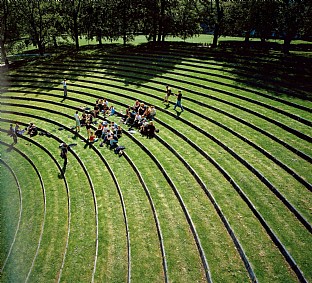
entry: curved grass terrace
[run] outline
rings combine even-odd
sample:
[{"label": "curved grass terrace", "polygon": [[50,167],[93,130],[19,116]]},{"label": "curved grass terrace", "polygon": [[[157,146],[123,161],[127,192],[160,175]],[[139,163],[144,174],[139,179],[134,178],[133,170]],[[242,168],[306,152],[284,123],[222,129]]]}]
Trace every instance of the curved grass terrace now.
[{"label": "curved grass terrace", "polygon": [[[1,72],[0,162],[1,168],[0,213],[0,282],[312,282],[311,192],[312,184],[312,118],[312,90],[307,78],[311,78],[310,57],[296,54],[284,58],[273,51],[234,51],[227,48],[216,50],[193,44],[173,42],[161,47],[144,44],[126,47],[116,44],[105,45],[101,48],[84,46],[80,52],[66,50],[62,53],[21,63]],[[129,126],[123,124],[118,116],[105,117],[101,114],[92,127],[94,131],[103,120],[120,124],[124,132],[118,144],[126,147],[124,155],[120,157],[107,147],[100,147],[100,141],[88,145],[86,128],[75,133],[74,113],[85,107],[92,109],[97,98],[105,98],[120,112],[137,100],[156,107],[157,113],[154,121],[159,133],[152,139],[128,131]],[[30,121],[52,135],[20,136],[16,145],[7,134],[10,123],[16,122],[25,128]],[[176,99],[171,95],[169,105],[163,103],[166,83],[170,85],[174,93],[182,89],[184,112],[172,110]],[[62,174],[63,161],[60,156],[60,142],[74,145],[69,149],[67,170]],[[65,77],[68,81],[68,96],[64,99],[61,81]]]}]

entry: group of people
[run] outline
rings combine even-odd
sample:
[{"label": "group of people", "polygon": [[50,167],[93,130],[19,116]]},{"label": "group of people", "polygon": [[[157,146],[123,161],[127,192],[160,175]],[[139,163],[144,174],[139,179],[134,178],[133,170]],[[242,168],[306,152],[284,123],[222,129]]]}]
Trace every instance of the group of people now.
[{"label": "group of people", "polygon": [[[109,116],[117,115],[121,116],[121,122],[126,125],[130,126],[129,131],[135,128],[143,135],[145,135],[149,138],[153,138],[158,130],[156,128],[154,124],[154,118],[156,115],[156,108],[152,105],[148,106],[138,100],[135,101],[134,105],[127,107],[124,114],[123,111],[117,112],[113,105],[109,105],[107,98],[100,98],[102,99],[97,99],[93,108],[84,109],[80,117],[78,110],[74,115],[76,123],[76,131],[80,132],[80,127],[85,126],[87,131],[88,141],[89,143],[93,143],[101,139],[100,147],[105,144],[111,148],[118,147],[118,141],[122,135],[122,130],[121,126],[114,122],[109,123],[105,121],[98,125],[96,131],[92,130],[92,124],[94,124],[94,119],[99,117],[100,114],[103,114],[104,118],[108,115]],[[180,108],[183,113],[184,109],[182,103],[182,92],[179,90],[177,94],[173,93],[170,86],[166,84],[166,93],[163,102],[169,105],[170,97],[172,95],[176,96],[176,102],[173,109]],[[63,82],[64,92],[64,97],[67,97],[67,84],[65,78]],[[86,110],[90,110],[87,114]]]},{"label": "group of people", "polygon": [[21,129],[19,124],[17,122],[14,127],[13,124],[10,124],[10,129],[9,127],[8,135],[12,137],[13,139],[13,144],[16,144],[17,142],[18,136],[20,136],[24,134],[25,132],[31,137],[35,136],[38,134],[38,130],[35,124],[33,123],[29,123],[28,127]]},{"label": "group of people", "polygon": [[122,118],[121,119],[122,122],[127,125],[130,126],[130,129],[135,128],[137,128],[142,135],[146,135],[147,137],[151,138],[155,136],[156,129],[153,121],[156,115],[156,109],[154,105],[147,106],[143,103],[138,100],[136,100],[133,106],[129,105],[126,109],[126,110],[125,114],[121,114]]}]

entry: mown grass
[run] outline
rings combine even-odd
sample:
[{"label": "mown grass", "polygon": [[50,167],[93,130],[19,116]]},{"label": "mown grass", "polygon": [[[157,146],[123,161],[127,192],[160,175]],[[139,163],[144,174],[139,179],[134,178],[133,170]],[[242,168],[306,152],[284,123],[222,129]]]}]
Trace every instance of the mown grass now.
[{"label": "mown grass", "polygon": [[[264,83],[259,84],[254,92],[251,84],[236,80],[238,75],[232,61],[213,53],[197,52],[198,58],[190,57],[194,50],[172,44],[170,48],[151,51],[124,47],[116,56],[86,49],[79,54],[60,59],[54,58],[12,70],[1,82],[11,85],[3,95],[10,95],[14,98],[2,98],[2,118],[26,122],[33,121],[66,143],[77,143],[70,155],[64,179],[58,179],[58,167],[41,151],[32,154],[21,138],[16,147],[28,153],[41,170],[47,187],[47,207],[43,236],[31,275],[32,280],[56,281],[61,271],[61,281],[90,281],[93,276],[96,282],[126,282],[128,274],[126,223],[129,227],[131,279],[136,282],[164,282],[164,266],[154,216],[146,193],[131,166],[123,157],[119,158],[106,147],[100,148],[98,142],[89,147],[80,139],[87,136],[84,128],[78,136],[66,129],[74,126],[73,112],[82,105],[92,107],[97,98],[105,97],[120,110],[137,99],[157,106],[156,126],[160,129],[159,140],[142,137],[137,133],[132,136],[125,133],[119,143],[126,146],[126,154],[138,169],[148,189],[159,219],[168,267],[169,282],[206,282],[202,261],[187,219],[175,191],[179,192],[194,224],[209,266],[213,282],[248,282],[248,274],[233,242],[211,202],[196,178],[174,153],[176,153],[190,165],[215,199],[241,245],[257,277],[260,282],[297,282],[296,275],[246,202],[228,179],[224,177],[207,156],[219,164],[246,195],[300,267],[307,279],[311,279],[310,260],[311,234],[273,193],[258,178],[215,140],[227,146],[251,165],[273,184],[307,220],[311,220],[311,202],[310,191],[279,166],[253,147],[218,125],[220,123],[263,148],[288,166],[300,176],[310,182],[311,164],[268,137],[230,117],[208,107],[213,106],[255,125],[311,156],[310,143],[258,116],[244,111],[243,107],[297,129],[311,136],[311,128],[271,109],[249,102],[243,98],[250,98],[310,120],[309,112],[273,99],[276,93]],[[170,84],[175,91],[181,87],[185,96],[183,101],[186,111],[180,114],[172,110],[174,97],[169,108],[162,104],[165,83]],[[38,136],[33,139],[45,146],[62,166],[57,140]],[[65,75],[69,80],[69,95],[67,99],[62,98],[61,80]],[[292,94],[281,98],[310,108],[311,101],[293,98]],[[269,61],[274,58],[270,64],[279,68],[279,60],[272,55],[265,58],[255,57],[251,64],[257,64],[257,60]],[[12,268],[3,272],[3,282],[7,282]],[[237,54],[237,62],[245,60],[244,56]],[[160,140],[166,141],[172,147],[171,151]],[[10,156],[3,146],[3,158]],[[67,196],[64,181],[68,182],[69,192]],[[40,228],[42,213],[36,218]],[[42,110],[32,109],[31,105],[40,106]],[[59,123],[68,128],[59,131]],[[111,169],[115,177],[111,175],[103,160]],[[38,228],[33,232],[38,238],[40,234]],[[112,46],[112,52],[117,52],[118,46]],[[122,207],[120,192],[126,206]],[[27,118],[30,113],[38,118]],[[61,243],[55,239],[61,234]],[[244,72],[243,65],[236,68]],[[118,124],[120,118],[112,117]],[[59,269],[64,259],[64,269]],[[2,128],[9,128],[7,121]],[[281,84],[284,90],[290,86]],[[28,252],[34,256],[34,248]],[[68,233],[68,248],[65,247]],[[172,126],[179,134],[170,130]],[[155,162],[149,154],[156,156]],[[70,207],[66,202],[70,196]],[[88,175],[93,182],[90,186]],[[231,92],[241,97],[231,96]],[[197,146],[192,147],[188,140]],[[228,105],[233,102],[237,107]],[[39,98],[47,102],[34,100]],[[43,200],[37,197],[41,205]]]}]

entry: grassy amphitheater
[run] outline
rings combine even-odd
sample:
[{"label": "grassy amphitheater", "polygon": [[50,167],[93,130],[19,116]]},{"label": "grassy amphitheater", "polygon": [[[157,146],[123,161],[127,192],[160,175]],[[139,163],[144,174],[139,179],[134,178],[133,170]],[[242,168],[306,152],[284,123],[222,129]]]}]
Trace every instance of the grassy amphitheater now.
[{"label": "grassy amphitheater", "polygon": [[[175,42],[158,48],[145,44],[124,47],[118,44],[108,44],[100,48],[93,46],[82,48],[78,53],[66,48],[62,52],[38,59],[25,61],[1,72],[1,125],[0,258],[0,282],[266,282],[312,282],[311,191],[312,185],[312,117],[311,56],[295,54],[285,57],[273,50],[265,53],[227,49],[211,50],[205,46]],[[106,98],[119,112],[138,100],[157,109],[155,124],[160,131],[154,139],[147,139],[138,133],[130,134],[127,126],[118,144],[126,146],[125,155],[119,157],[106,147],[99,147],[99,141],[89,146],[86,142],[87,133],[84,127],[76,135],[74,113],[84,107],[93,108],[97,98]],[[10,123],[16,122],[25,127],[31,122],[52,135],[20,136],[16,145],[12,145],[12,138],[7,134]],[[175,94],[180,89],[184,96],[182,101],[185,111],[173,110],[175,99],[171,97],[170,106],[163,104],[166,83],[171,86]],[[59,146],[61,142],[77,145],[70,148],[65,176],[61,176],[62,162]],[[68,81],[68,96],[64,100],[62,83],[64,76]],[[101,114],[98,123],[105,119],[119,123],[119,117],[104,118]]]}]

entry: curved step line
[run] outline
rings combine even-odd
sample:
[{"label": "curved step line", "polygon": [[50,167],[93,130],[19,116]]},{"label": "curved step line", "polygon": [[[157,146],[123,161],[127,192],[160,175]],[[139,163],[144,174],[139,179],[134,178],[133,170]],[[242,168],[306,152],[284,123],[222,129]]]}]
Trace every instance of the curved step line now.
[{"label": "curved step line", "polygon": [[[119,196],[122,207],[125,226],[126,228],[127,249],[127,260],[128,264],[127,281],[129,283],[131,282],[131,254],[130,235],[128,221],[127,213],[126,211],[126,207],[121,189],[116,176],[115,175],[113,171],[104,157],[98,149],[92,145],[91,146],[91,147],[96,153],[100,158],[109,172],[116,186]],[[63,126],[66,130],[70,132],[74,132],[73,130],[68,128],[68,127]],[[84,140],[84,142],[88,142],[86,141],[88,140],[79,134],[80,139]],[[70,116],[62,113],[63,116],[68,116],[66,117]],[[94,273],[93,275],[93,280],[94,278]],[[72,119],[71,115],[70,118]]]},{"label": "curved step line", "polygon": [[[89,173],[86,167],[81,159],[75,151],[70,148],[69,149],[69,150],[74,156],[80,165],[84,172],[87,177],[91,191],[93,199],[94,206],[95,220],[95,232],[96,236],[95,243],[95,251],[94,262],[93,266],[92,277],[91,282],[93,283],[96,270],[98,255],[98,241],[99,237],[98,220],[98,207],[96,197],[96,195],[93,183]],[[60,139],[56,139],[59,140],[61,142],[62,140]]]},{"label": "curved step line", "polygon": [[[204,83],[208,81],[222,85],[229,86],[233,88],[237,88],[235,86],[228,84],[224,84],[216,81],[210,80],[204,78],[200,78],[204,82],[201,84],[192,82],[188,82],[188,84],[192,85],[209,90],[224,94],[228,96],[235,97],[241,100],[250,102],[250,103],[264,107],[265,109],[269,109],[299,122],[305,125],[312,126],[312,121],[270,105],[263,102],[259,101],[227,91],[207,86]],[[269,118],[265,115],[261,114],[246,107],[240,105],[212,95],[207,94],[181,87],[178,88],[181,90],[211,99],[227,104],[257,116],[268,121],[272,123],[276,122],[276,120]],[[154,75],[148,73],[135,70],[136,71],[131,73],[137,73],[152,76]],[[95,71],[93,67],[92,72],[98,74],[105,74],[108,72],[102,71]],[[185,83],[184,79],[170,78],[170,80],[181,82]],[[185,100],[189,100],[196,103],[198,99],[192,98],[184,97]],[[121,77],[130,78],[136,78],[135,76],[128,74],[130,75],[120,75]],[[121,78],[109,78],[109,80],[120,82]],[[198,77],[189,75],[183,74],[184,77],[189,77],[198,79]],[[56,66],[48,69],[51,70],[60,70]],[[91,70],[82,68],[81,70],[86,72],[90,72]],[[241,88],[239,89],[252,93],[252,91]],[[148,87],[158,91],[160,90],[155,87]],[[29,71],[26,73],[37,73],[39,72],[33,71]],[[52,74],[48,71],[43,71],[43,73]],[[305,111],[310,111],[312,110],[306,107]],[[110,69],[114,70],[116,69],[108,67],[104,69]],[[167,73],[176,74],[176,73],[168,71]],[[96,68],[102,70],[102,68],[98,67]],[[161,78],[166,78],[165,76],[161,76]],[[87,74],[88,77],[93,75]],[[282,125],[284,123],[277,122]],[[120,64],[116,66],[121,67]],[[57,64],[51,64],[52,66]],[[155,81],[154,84],[158,84]],[[40,69],[40,67],[36,67]]]},{"label": "curved step line", "polygon": [[[312,122],[301,117],[288,112],[268,104],[257,100],[234,93],[225,92],[227,93],[222,92],[222,93],[232,97],[235,97],[241,100],[249,102],[275,111],[286,116],[299,121],[299,122],[312,127]],[[260,92],[255,91],[234,85],[235,84],[224,83],[210,79],[204,78],[199,78],[195,75],[183,74],[183,76],[193,79],[202,80],[203,84],[194,83],[192,84],[206,88],[203,82],[209,82],[228,87],[238,90],[242,90],[251,93],[264,97],[269,98],[264,94]],[[234,81],[234,82],[238,82],[243,83],[243,80],[233,79],[223,75],[219,75],[212,73],[208,73],[200,71],[194,71],[184,68],[178,67],[174,68],[178,70],[187,71],[195,74],[197,73],[214,77],[221,78],[230,79]],[[132,68],[132,65],[128,64],[118,65],[113,62],[110,65],[116,66],[120,68],[120,67],[124,66]],[[146,72],[142,72],[135,70],[135,74],[136,73],[153,76],[155,75],[147,73]],[[139,69],[144,69],[148,71],[155,70],[144,65]],[[172,71],[166,71],[166,74],[172,74],[176,75],[176,73]],[[110,69],[115,70],[117,69],[113,67],[105,66],[105,69]],[[289,105],[283,99],[282,101],[277,101]],[[75,60],[75,65],[77,62],[82,63],[86,61],[79,61]],[[124,77],[135,78],[134,76],[128,75]],[[207,87],[208,89],[217,90],[217,88]],[[90,69],[82,69],[82,71],[86,71],[90,72]],[[312,111],[306,107],[305,109],[300,109],[307,111],[307,110]],[[96,67],[99,69],[104,69],[100,67]],[[157,65],[161,66],[165,67],[165,65]],[[92,63],[95,64],[102,64],[100,63]],[[55,65],[53,63],[49,65]],[[99,72],[102,73],[107,73],[105,72]],[[131,73],[134,73],[132,70]],[[66,61],[62,62],[65,63]]]},{"label": "curved step line", "polygon": [[[27,282],[31,273],[40,248],[41,242],[43,235],[45,221],[46,211],[46,199],[44,183],[42,179],[41,175],[39,171],[31,159],[24,153],[18,149],[14,147],[13,146],[13,150],[17,152],[25,158],[35,171],[39,179],[40,185],[41,183],[41,188],[43,196],[44,207],[43,219],[41,225],[40,234],[36,251],[29,270],[25,280],[25,282]],[[0,142],[0,143],[4,145],[9,146],[10,145],[1,141]]]},{"label": "curved step line", "polygon": [[[200,59],[201,60],[205,59],[206,60],[210,60],[212,59],[215,61],[212,63],[209,61],[208,64],[210,64],[223,67],[227,67],[227,65],[222,63],[216,63],[216,56],[220,53],[214,53],[214,56],[207,56],[207,54],[200,54],[198,52],[195,57],[193,51],[186,53],[184,49],[181,53],[181,49],[172,49],[169,52],[157,50],[158,54],[145,52],[145,53],[135,53],[135,57],[139,55],[146,57],[146,54],[150,57],[155,56],[159,57],[160,54],[167,56],[165,58],[171,58],[176,60],[177,56],[177,54],[181,54],[185,53],[187,57],[183,57],[183,61],[192,62],[195,61],[189,58],[190,57],[195,58],[196,60]],[[246,64],[247,60],[249,65],[253,65],[254,67],[258,66],[259,62],[264,65],[268,63],[268,60],[264,59],[264,60],[248,56],[244,56],[243,58]],[[294,93],[284,90],[289,86],[285,86],[282,93],[289,95],[294,95]],[[276,100],[280,100],[280,102],[283,102],[283,99],[271,97],[267,95],[269,99]],[[240,67],[234,66],[238,69],[246,70],[250,72],[251,70],[245,67]],[[281,59],[281,57],[275,56],[270,53],[271,58],[275,58],[277,60]],[[229,53],[228,55],[226,59],[231,59],[236,57],[232,53],[229,58]],[[300,93],[300,95],[305,97],[308,101],[312,101],[311,98],[306,98],[304,93]],[[272,87],[268,87],[273,91],[276,92],[276,88]],[[236,64],[236,61],[231,61],[230,64]],[[121,55],[115,54],[113,55],[117,57]],[[237,57],[241,61],[242,57]],[[243,74],[239,73],[238,75],[245,75],[243,72]],[[225,54],[221,52],[222,57]],[[291,104],[284,103],[290,105],[293,103],[289,102]],[[172,54],[172,56],[168,55],[166,54]],[[298,93],[299,90],[295,91]],[[203,50],[200,50],[202,53]],[[165,57],[160,58],[163,59]],[[302,105],[298,105],[299,107]],[[295,103],[292,104],[296,105]]]},{"label": "curved step line", "polygon": [[138,144],[151,158],[162,173],[165,178],[172,189],[178,200],[180,204],[188,223],[191,230],[197,247],[200,255],[203,266],[205,270],[205,274],[207,282],[212,283],[213,281],[212,282],[209,266],[203,249],[198,235],[195,226],[187,209],[180,194],[179,194],[178,190],[163,167],[157,159],[141,142],[136,139],[130,134],[126,132],[125,133],[125,134]]},{"label": "curved step line", "polygon": [[[116,186],[120,197],[123,211],[124,218],[126,229],[127,244],[128,262],[128,282],[132,281],[131,280],[131,255],[130,240],[130,236],[127,217],[125,205],[120,187],[116,177],[105,159],[95,147],[93,148],[97,153],[103,162],[106,166],[111,175]],[[70,129],[62,124],[44,117],[40,117],[30,114],[22,113],[14,111],[8,111],[4,110],[3,113],[7,113],[24,116],[36,118],[45,121],[63,128],[70,132],[75,133],[72,129]],[[51,113],[55,113],[72,119],[73,117],[67,114],[57,112],[51,109],[46,109],[39,107],[31,106],[27,108],[38,108],[36,109],[47,111]],[[77,160],[79,159],[78,155],[70,148],[68,149],[73,153]],[[98,248],[98,234],[96,240],[96,248]],[[86,142],[87,140],[82,136],[80,135],[78,136]],[[63,141],[55,136],[55,139],[61,142]],[[92,276],[94,280],[95,269],[94,267],[94,272]],[[95,257],[97,260],[98,251]],[[98,231],[98,227],[96,230]]]},{"label": "curved step line", "polygon": [[272,239],[273,241],[278,247],[285,258],[289,263],[292,268],[295,272],[298,278],[304,282],[307,282],[302,272],[293,259],[286,249],[274,233],[269,227],[265,221],[262,217],[257,211],[251,202],[246,195],[242,192],[240,188],[235,182],[226,172],[220,165],[211,158],[210,157],[211,162],[213,160],[216,166],[226,178],[229,182],[233,184],[234,187],[242,197],[243,199],[247,204],[262,224]]},{"label": "curved step line", "polygon": [[[71,207],[70,196],[70,192],[67,181],[65,175],[63,179],[65,185],[67,197],[68,215],[67,214],[68,219],[67,224],[68,228],[64,253],[62,262],[58,277],[58,282],[60,282],[60,280],[65,261],[65,260],[67,253],[69,240],[71,223]],[[62,172],[61,166],[59,164],[56,159],[51,153],[50,151],[49,151],[39,143],[35,142],[33,139],[27,140],[40,148],[47,153],[59,169],[59,172]],[[13,123],[11,122],[16,122],[16,120],[12,121],[12,120],[0,118],[0,121],[8,122]],[[26,126],[29,124],[22,122],[18,121],[19,125],[23,125]],[[24,136],[20,137],[23,138],[23,137]]]},{"label": "curved step line", "polygon": [[[204,253],[195,227],[188,212],[180,195],[175,186],[171,180],[168,176],[168,175],[155,157],[154,162],[156,161],[156,164],[160,169],[164,175],[164,176],[172,188],[179,200],[189,224],[191,229],[194,236],[194,239],[196,243],[201,256],[202,261],[205,269],[206,277],[208,282],[212,282],[208,264]],[[28,116],[34,116],[29,114],[28,114],[9,111],[8,112],[10,113]],[[45,111],[54,112],[52,113],[56,112],[59,114],[58,112],[50,109],[45,109]],[[42,108],[33,106],[29,106],[29,108],[37,108],[43,110]],[[38,118],[49,121],[49,119],[44,118],[40,117],[36,117]],[[70,116],[63,113],[60,114],[64,116]],[[61,125],[60,123],[55,122],[53,123]],[[23,107],[28,107],[28,105],[23,105]],[[130,274],[128,278],[129,281],[131,277]],[[121,193],[122,202],[123,198]],[[64,125],[62,125],[65,129]],[[145,148],[144,146],[145,150],[148,150]],[[72,130],[67,129],[70,131]],[[6,112],[5,110],[4,113]]]},{"label": "curved step line", "polygon": [[[227,113],[226,115],[260,132],[280,144],[300,157],[310,162],[312,162],[312,157],[288,144],[284,141],[265,131],[252,124],[247,122],[240,118],[226,112],[216,110],[218,109],[216,107],[215,111],[222,113]],[[87,93],[80,91],[75,91],[72,93],[77,93],[85,95]],[[111,93],[112,95],[116,95],[116,93],[112,91],[106,90],[104,90],[108,93]],[[157,110],[165,113],[169,112],[161,108]],[[192,109],[188,109],[189,112],[193,112],[198,115],[198,113]],[[124,94],[122,96],[126,97],[127,98],[132,99],[134,98]],[[213,120],[211,120],[215,125],[217,122]],[[52,88],[45,87],[41,87],[46,89],[50,89]],[[84,101],[76,99],[84,104]],[[60,97],[64,97],[59,95],[54,95],[55,97],[59,96]],[[89,96],[98,97],[98,96],[93,95],[89,95]],[[100,90],[97,88],[93,88],[91,89]],[[205,120],[209,118],[205,116]],[[155,95],[149,95],[152,97]],[[75,100],[75,98],[70,99]],[[18,92],[20,91],[16,91],[14,92]],[[160,101],[160,98],[156,98],[159,99]],[[28,86],[31,87],[33,86]],[[28,91],[23,91],[26,92]]]},{"label": "curved step line", "polygon": [[161,251],[162,255],[162,260],[164,275],[164,279],[165,283],[169,283],[170,282],[168,276],[168,267],[167,263],[165,250],[162,233],[159,220],[157,214],[156,209],[154,203],[147,186],[141,174],[134,163],[126,153],[122,154],[133,169],[137,176],[146,194],[153,212],[154,219],[157,230],[158,237]]},{"label": "curved step line", "polygon": [[[0,274],[3,274],[3,269],[4,271],[7,262],[10,256],[19,230],[22,214],[23,209],[22,205],[23,201],[22,194],[22,190],[19,183],[18,179],[15,173],[11,167],[3,160],[2,159],[0,155],[0,162],[8,168],[14,178],[15,181],[18,189],[19,195],[19,208],[20,206],[19,212],[19,216],[17,225],[11,245],[6,258],[4,261],[3,265],[0,270]],[[1,144],[3,144],[2,141]]]},{"label": "curved step line", "polygon": [[[95,246],[95,253],[94,266],[92,274],[92,282],[94,282],[94,275],[96,270],[96,266],[98,253],[98,213],[96,197],[93,184],[90,176],[84,164],[75,152],[70,148],[69,149],[69,150],[73,155],[76,159],[82,168],[84,172],[87,177],[90,187],[93,198],[95,214],[96,235]],[[31,139],[25,136],[22,136],[22,138],[37,145],[39,147],[43,149],[47,152],[43,146]],[[37,116],[29,114],[25,115],[25,113],[11,112],[10,113],[18,115],[26,116],[34,118],[38,118]],[[48,119],[40,117],[40,119],[54,124],[58,124],[58,126],[62,126],[61,124],[56,122],[57,121],[52,121]],[[52,138],[59,142],[62,142],[62,140],[54,135],[51,134]],[[38,108],[34,106],[33,106],[30,108]],[[60,275],[58,281],[60,281],[61,276]],[[62,171],[59,166],[60,172],[62,172]],[[68,247],[68,242],[67,245]],[[27,278],[26,281],[28,280]]]},{"label": "curved step line", "polygon": [[[278,189],[277,189],[256,169],[231,149],[216,138],[208,133],[204,131],[200,128],[194,125],[189,122],[188,123],[184,122],[188,125],[200,132],[207,137],[220,146],[228,152],[238,161],[242,164],[252,173],[282,202],[294,215],[309,232],[312,233],[312,229],[311,225],[291,203],[280,193]],[[164,125],[177,135],[181,137],[181,138],[185,140],[189,140],[188,138],[172,127],[157,119],[155,119],[158,123]],[[194,144],[195,147],[199,147]]]},{"label": "curved step line", "polygon": [[[305,227],[311,234],[312,232],[312,228],[310,224],[292,204],[288,201],[286,197],[285,197],[257,170],[246,161],[237,154],[231,149],[225,145],[220,141],[211,135],[196,126],[188,122],[183,122],[189,125],[191,127],[197,130],[212,140],[227,151],[236,159],[240,162],[250,171],[257,176],[257,178],[269,188],[295,216]],[[170,126],[165,124],[164,122],[160,121],[156,118],[155,120],[164,126],[168,128],[179,136],[183,135]],[[308,183],[310,187],[306,187],[310,190],[311,190],[311,185]],[[28,105],[24,105],[25,108]],[[183,136],[184,140],[186,137]]]},{"label": "curved step line", "polygon": [[[308,221],[302,216],[300,212],[296,210],[296,209],[279,191],[279,190],[275,188],[273,184],[272,184],[256,169],[232,150],[216,138],[206,132],[200,128],[185,120],[181,118],[179,119],[184,120],[184,123],[197,130],[220,146],[228,152],[237,160],[241,163],[259,179],[268,188],[275,194],[277,198],[281,200],[283,204],[287,207],[310,233],[312,233],[312,228]],[[159,123],[168,128],[179,136],[183,135],[170,126],[161,121],[156,118],[155,120]],[[312,186],[308,183],[307,188],[311,191]],[[28,107],[26,104],[22,107]],[[282,166],[281,168],[285,170]]]},{"label": "curved step line", "polygon": [[282,254],[291,267],[294,271],[301,282],[309,283],[304,277],[303,273],[298,266],[294,260],[284,246],[268,225],[261,215],[256,209],[252,203],[239,186],[232,178],[222,166],[220,165],[202,149],[196,145],[190,140],[186,139],[189,144],[196,147],[194,148],[199,152],[211,163],[215,166],[230,183],[242,198],[257,218],[261,224],[267,232]]},{"label": "curved step line", "polygon": [[[243,141],[247,143],[262,153],[271,160],[286,171],[287,172],[291,174],[295,179],[304,185],[307,189],[311,191],[312,189],[312,185],[305,180],[288,166],[284,164],[265,150],[259,146],[230,128],[217,121],[214,120],[196,111],[192,110],[189,111],[204,119],[209,121],[222,128],[234,135]],[[237,118],[239,121],[247,125],[248,125],[257,131],[264,134],[273,139],[275,140],[278,139],[269,133],[264,131],[256,126],[253,125],[243,120],[244,119]],[[18,98],[22,100],[26,100],[41,101],[46,102],[46,100],[34,98],[30,99],[31,98]],[[305,159],[308,161],[312,162],[312,159],[308,156],[304,154]],[[55,104],[64,106],[63,104],[55,102],[51,102]],[[12,98],[12,96],[3,96],[3,98]],[[168,111],[163,110],[162,112],[168,113]],[[119,102],[113,101],[115,103],[120,104]],[[229,114],[232,116],[234,115]]]},{"label": "curved step line", "polygon": [[[213,99],[241,110],[251,114],[277,126],[286,131],[295,135],[301,139],[312,142],[312,137],[307,135],[280,122],[274,119],[268,117],[255,111],[240,105],[234,103],[229,101],[214,97]],[[179,87],[179,89],[188,92],[193,93],[197,93],[198,95],[210,98],[213,96],[195,91],[187,89],[183,87]],[[100,89],[90,86],[80,85],[79,88],[84,88],[98,90]],[[79,79],[79,82],[84,83],[90,83],[90,80],[83,79]],[[22,79],[18,81],[25,82],[38,82],[33,80]],[[149,96],[161,100],[161,98],[155,95],[149,94]],[[125,87],[119,86],[118,88],[126,91],[130,90]],[[103,85],[107,85],[115,88],[115,85],[111,83],[106,83]],[[93,77],[99,78],[98,76],[90,75],[88,74],[83,77]],[[109,78],[109,81],[120,81],[120,79]],[[186,83],[182,79],[174,79],[179,82]],[[184,100],[192,100],[186,96],[184,96]],[[96,82],[91,83],[98,85],[104,83]],[[23,78],[28,77],[33,77],[30,75],[24,75]],[[193,109],[183,107],[189,111]],[[79,74],[74,73],[71,75],[75,75],[79,76]],[[193,85],[194,83],[188,82],[189,85]],[[154,87],[148,87],[151,89],[157,89]],[[139,93],[145,93],[142,91],[136,91]],[[198,86],[205,88],[209,88],[200,85]],[[221,92],[226,92],[224,91],[218,91]]]},{"label": "curved step line", "polygon": [[[262,153],[267,157],[294,177],[298,181],[305,186],[308,190],[312,191],[312,185],[305,180],[288,166],[284,164],[265,150],[253,142],[241,135],[237,132],[219,122],[212,119],[194,110],[189,111],[206,120],[207,120],[224,129],[250,145]],[[240,118],[235,118],[240,122],[249,126],[259,132],[275,140],[277,139],[276,137],[258,127],[251,124],[251,123],[247,122]],[[42,101],[46,102],[46,100],[34,98],[24,98],[18,98],[24,100]],[[304,154],[305,160],[312,162],[312,158]],[[10,98],[13,96],[3,96],[3,98]],[[52,103],[59,105],[64,105],[56,102]],[[233,116],[232,118],[236,117],[230,113],[229,116]],[[120,104],[119,102],[113,101],[116,104]],[[164,110],[163,112],[167,113],[169,112]]]},{"label": "curved step line", "polygon": [[224,225],[236,248],[244,264],[250,278],[253,283],[259,282],[246,255],[242,246],[236,236],[234,231],[231,227],[228,221],[222,211],[220,207],[213,196],[209,191],[207,187],[200,177],[196,172],[180,154],[169,144],[157,135],[155,138],[162,144],[170,150],[182,163],[193,176],[201,187],[211,202]]},{"label": "curved step line", "polygon": [[[265,98],[272,100],[274,100],[292,107],[306,111],[311,111],[310,109],[302,105],[287,101],[283,99],[266,94],[259,91],[254,91],[250,90],[250,92]],[[218,64],[209,62],[209,67],[202,66],[198,66],[196,63],[196,68],[205,69],[209,69],[213,70],[220,71],[220,69],[211,67],[211,65],[215,65],[223,67],[227,67],[227,64]],[[201,71],[196,71],[199,73],[206,75],[216,76],[225,78],[244,83],[243,80],[233,78],[222,75],[218,75],[205,72]],[[61,63],[67,62],[71,65],[76,62],[81,63],[86,62],[81,60],[70,61],[66,60]],[[128,54],[125,56],[117,54],[114,54],[114,58],[123,58],[121,59],[129,58]],[[256,87],[263,86],[250,80],[251,85]],[[242,75],[243,74],[232,69],[231,73],[238,75]],[[284,87],[282,93],[289,95],[294,95],[284,90],[287,87]],[[127,60],[126,61],[131,63],[132,62],[138,63],[138,61],[133,59]],[[175,69],[180,69],[184,70],[189,71],[189,69],[179,67],[175,67]],[[276,88],[267,86],[270,90],[276,92]],[[193,67],[193,65],[189,63],[183,63],[183,65]],[[107,56],[105,59],[108,61],[114,61],[109,65],[114,64],[115,59],[107,60]],[[259,101],[250,98],[256,105]],[[188,58],[183,58],[183,61],[191,62],[193,61],[186,59]],[[166,64],[159,64],[156,66],[166,67]],[[91,62],[94,64],[102,64],[104,63],[98,62]],[[141,61],[146,60],[145,54],[143,59],[138,59]],[[229,84],[231,87],[235,88],[237,87]],[[139,63],[144,66],[145,62]],[[92,60],[92,58],[87,58],[87,60]],[[49,65],[54,65],[54,63],[49,63]],[[153,55],[158,56],[153,54],[148,54],[149,56]],[[241,89],[247,90],[242,87],[238,89]],[[174,59],[178,57],[171,56]],[[165,61],[170,63],[169,59]],[[245,97],[240,96],[243,100]],[[137,58],[137,55],[135,55],[134,58]],[[253,79],[255,78],[250,78]]]}]

